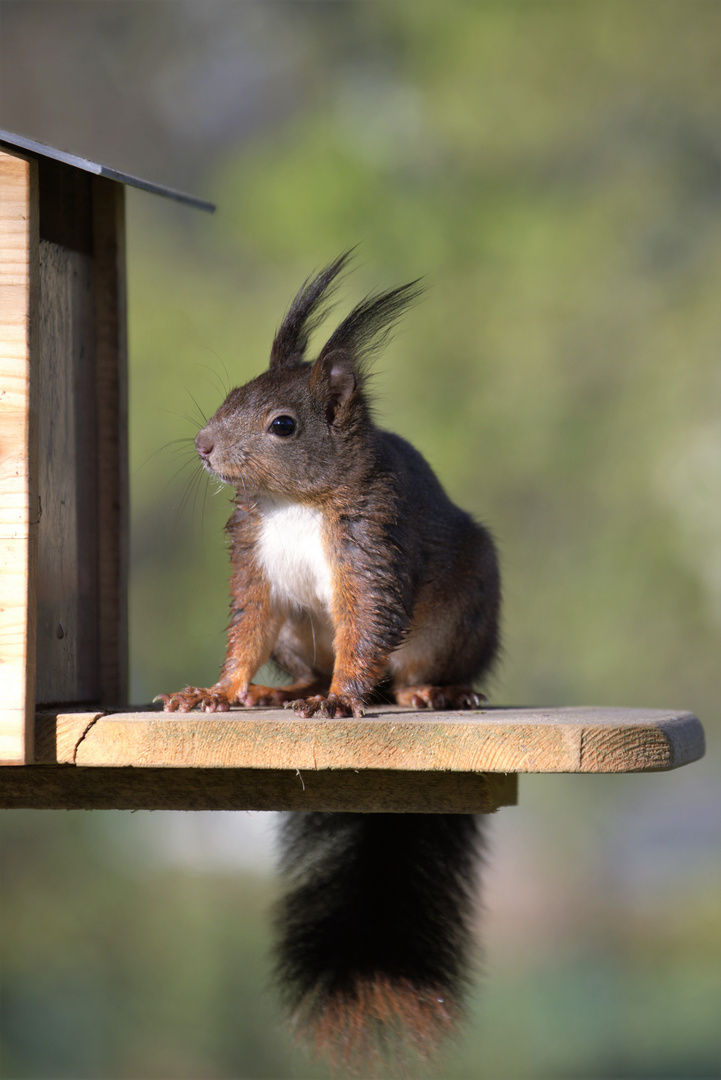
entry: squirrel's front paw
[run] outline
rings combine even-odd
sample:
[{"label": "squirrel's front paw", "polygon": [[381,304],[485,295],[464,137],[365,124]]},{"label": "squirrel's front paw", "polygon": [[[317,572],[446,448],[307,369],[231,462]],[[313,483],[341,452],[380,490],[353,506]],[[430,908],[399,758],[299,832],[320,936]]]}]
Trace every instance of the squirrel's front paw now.
[{"label": "squirrel's front paw", "polygon": [[164,711],[174,711],[187,712],[197,707],[206,712],[227,712],[231,706],[227,696],[222,692],[212,688],[208,689],[193,687],[187,687],[183,690],[173,694],[160,694],[153,700],[162,702]]},{"label": "squirrel's front paw", "polygon": [[330,693],[326,696],[317,695],[304,699],[298,699],[285,703],[284,708],[292,708],[297,715],[304,718],[315,716],[331,718],[354,717],[360,717],[364,715],[363,703],[360,699],[347,696]]}]

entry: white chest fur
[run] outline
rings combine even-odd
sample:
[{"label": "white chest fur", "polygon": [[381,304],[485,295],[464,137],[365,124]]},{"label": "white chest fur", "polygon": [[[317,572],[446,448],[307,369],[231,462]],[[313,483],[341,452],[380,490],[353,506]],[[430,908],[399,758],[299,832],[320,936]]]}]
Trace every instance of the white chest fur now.
[{"label": "white chest fur", "polygon": [[328,610],[332,596],[332,576],[322,541],[322,515],[320,511],[294,502],[279,500],[264,500],[259,503],[261,523],[257,552],[257,558],[271,586],[271,593],[275,602],[291,608],[319,612]]}]

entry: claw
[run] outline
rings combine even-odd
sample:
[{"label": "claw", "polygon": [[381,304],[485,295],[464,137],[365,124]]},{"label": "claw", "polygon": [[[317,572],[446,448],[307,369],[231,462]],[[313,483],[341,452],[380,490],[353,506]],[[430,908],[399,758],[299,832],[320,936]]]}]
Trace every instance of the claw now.
[{"label": "claw", "polygon": [[162,694],[157,696],[155,700],[163,701],[164,711],[187,713],[196,707],[204,712],[227,712],[230,707],[230,702],[223,691],[212,688],[208,690],[192,687],[187,687],[183,690],[173,694]]},{"label": "claw", "polygon": [[360,717],[364,715],[363,704],[357,699],[329,693],[328,696],[317,695],[306,699],[298,699],[285,703],[284,707],[293,709],[296,714],[304,719],[314,716],[322,718],[333,718]]},{"label": "claw", "polygon": [[456,685],[441,686],[431,685],[419,685],[396,689],[396,699],[399,704],[419,709],[431,709],[435,710],[454,709],[461,710],[479,708],[487,704],[487,700],[483,694],[474,691],[467,687]]}]

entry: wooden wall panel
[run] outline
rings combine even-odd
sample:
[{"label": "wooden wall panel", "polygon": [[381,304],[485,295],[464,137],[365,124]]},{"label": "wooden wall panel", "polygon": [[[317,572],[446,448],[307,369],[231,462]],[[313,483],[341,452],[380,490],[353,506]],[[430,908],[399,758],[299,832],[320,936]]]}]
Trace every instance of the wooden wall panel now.
[{"label": "wooden wall panel", "polygon": [[0,156],[0,763],[21,763],[31,759],[34,724],[35,641],[35,569],[38,511],[37,474],[37,403],[34,397],[37,358],[38,244],[38,192],[36,163],[19,155],[1,151]]},{"label": "wooden wall panel", "polygon": [[97,459],[97,422],[95,402],[95,325],[93,263],[90,256],[42,238],[39,247],[40,297],[39,330],[39,475],[40,517],[38,529],[37,640],[36,696],[39,703],[91,702],[99,700],[98,656]]},{"label": "wooden wall panel", "polygon": [[127,568],[128,528],[126,315],[125,302],[124,193],[122,185],[57,162],[4,152],[0,154],[0,702],[0,763],[29,761],[35,704],[124,704],[127,692]]},{"label": "wooden wall panel", "polygon": [[92,177],[56,163],[45,163],[40,170],[40,486],[42,513],[39,530],[37,699],[41,704],[102,702],[106,705],[123,705],[127,696],[127,560],[128,537],[127,394],[124,221],[124,191],[117,182]]}]

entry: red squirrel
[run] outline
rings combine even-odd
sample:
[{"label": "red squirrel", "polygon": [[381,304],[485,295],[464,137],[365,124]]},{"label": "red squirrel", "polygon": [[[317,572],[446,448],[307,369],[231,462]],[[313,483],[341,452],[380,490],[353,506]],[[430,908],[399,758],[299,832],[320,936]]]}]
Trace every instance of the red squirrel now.
[{"label": "red squirrel", "polygon": [[[312,362],[305,359],[310,336],[324,318],[350,253],[344,253],[301,286],[273,339],[269,369],[230,394],[194,440],[202,464],[214,477],[236,488],[235,508],[227,526],[231,551],[231,614],[226,657],[216,685],[160,696],[167,711],[227,711],[231,706],[284,705],[300,716],[358,717],[381,687],[401,706],[437,709],[472,709],[485,701],[474,685],[490,670],[499,648],[500,579],[495,548],[488,531],[450,501],[425,459],[407,441],[375,425],[366,394],[368,366],[402,313],[421,293],[417,282],[366,297],[343,319]],[[279,968],[288,1005],[320,1049],[356,1058],[400,1037],[423,1053],[455,1024],[466,979],[478,828],[469,815],[292,814],[286,825],[284,865],[289,885],[279,909]],[[269,658],[292,677],[288,685],[276,688],[253,684],[250,679]]]}]

